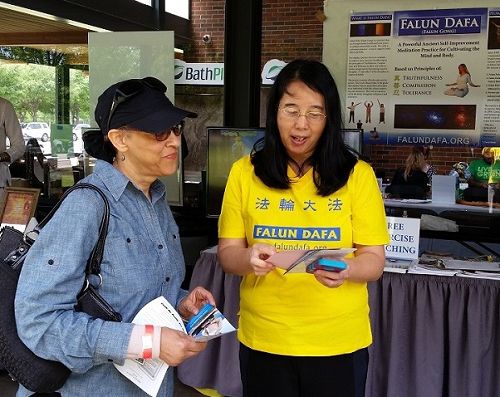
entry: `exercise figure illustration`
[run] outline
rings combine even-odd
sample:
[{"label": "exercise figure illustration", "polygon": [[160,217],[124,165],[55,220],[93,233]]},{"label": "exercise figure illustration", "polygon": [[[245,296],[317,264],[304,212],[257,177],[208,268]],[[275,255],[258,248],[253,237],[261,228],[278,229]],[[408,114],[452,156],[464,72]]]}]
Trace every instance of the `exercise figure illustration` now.
[{"label": "exercise figure illustration", "polygon": [[377,98],[377,101],[379,105],[379,124],[384,123],[385,125],[385,105],[382,103]]},{"label": "exercise figure illustration", "polygon": [[351,105],[346,107],[349,109],[349,123],[352,122],[354,123],[355,121],[355,116],[354,118],[355,113],[355,109],[360,103],[355,104],[354,102],[351,102]]},{"label": "exercise figure illustration", "polygon": [[371,101],[366,101],[365,100],[364,105],[366,109],[366,112],[365,123],[371,123],[371,111],[373,106],[373,102]]},{"label": "exercise figure illustration", "polygon": [[444,92],[445,95],[463,97],[467,95],[469,91],[469,86],[474,87],[480,87],[480,85],[476,85],[472,82],[470,74],[465,64],[460,64],[458,67],[459,74],[455,83],[445,84],[449,87]]}]

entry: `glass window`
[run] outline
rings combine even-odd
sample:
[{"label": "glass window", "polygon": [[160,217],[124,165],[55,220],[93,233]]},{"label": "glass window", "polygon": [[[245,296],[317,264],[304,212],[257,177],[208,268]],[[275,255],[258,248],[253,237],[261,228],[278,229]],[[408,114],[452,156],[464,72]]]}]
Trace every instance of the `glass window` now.
[{"label": "glass window", "polygon": [[165,11],[172,14],[176,15],[185,19],[189,19],[189,0],[169,0],[165,2]]},{"label": "glass window", "polygon": [[[165,0],[165,12],[176,15],[185,19],[189,19],[189,0]],[[136,1],[149,6],[152,6],[152,0],[134,0]]]}]

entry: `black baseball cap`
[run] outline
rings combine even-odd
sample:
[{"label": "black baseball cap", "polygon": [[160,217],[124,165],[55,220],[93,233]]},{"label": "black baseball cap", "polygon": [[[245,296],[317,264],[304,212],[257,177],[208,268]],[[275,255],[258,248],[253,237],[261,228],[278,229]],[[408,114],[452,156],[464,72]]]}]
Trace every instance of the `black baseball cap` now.
[{"label": "black baseball cap", "polygon": [[95,119],[102,133],[106,136],[110,129],[128,126],[145,132],[154,133],[162,132],[173,126],[178,124],[186,117],[192,118],[197,117],[197,114],[174,106],[165,94],[167,88],[159,79],[152,77],[147,77],[140,79],[130,79],[113,84],[99,96],[95,112]]}]

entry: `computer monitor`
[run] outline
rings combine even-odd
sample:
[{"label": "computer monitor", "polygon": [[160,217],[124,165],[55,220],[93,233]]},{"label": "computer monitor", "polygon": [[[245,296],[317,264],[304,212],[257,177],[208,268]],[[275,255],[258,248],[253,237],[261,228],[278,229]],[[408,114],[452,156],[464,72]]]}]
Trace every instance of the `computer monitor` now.
[{"label": "computer monitor", "polygon": [[215,127],[207,127],[207,145],[208,149],[207,162],[206,193],[206,213],[207,217],[219,217],[224,191],[232,164],[241,157],[250,153],[256,141],[264,137],[264,128],[237,128]]}]

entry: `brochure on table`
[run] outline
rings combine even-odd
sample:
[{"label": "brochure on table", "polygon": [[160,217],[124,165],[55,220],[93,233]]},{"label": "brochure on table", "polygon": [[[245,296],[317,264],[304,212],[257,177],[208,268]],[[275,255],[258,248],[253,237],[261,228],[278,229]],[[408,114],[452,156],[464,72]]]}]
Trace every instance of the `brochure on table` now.
[{"label": "brochure on table", "polygon": [[[156,397],[167,371],[169,365],[159,359],[144,360],[140,359],[133,360],[128,358],[122,366],[114,364],[117,370],[152,397]],[[182,318],[168,301],[163,297],[158,297],[149,303],[140,310],[133,320],[134,324],[151,324],[158,326],[166,327],[187,333]],[[197,341],[205,341],[222,336],[227,333],[235,331],[235,329],[221,313],[217,309],[212,307],[212,310],[204,312],[202,316],[197,316],[197,333],[192,335]]]}]

